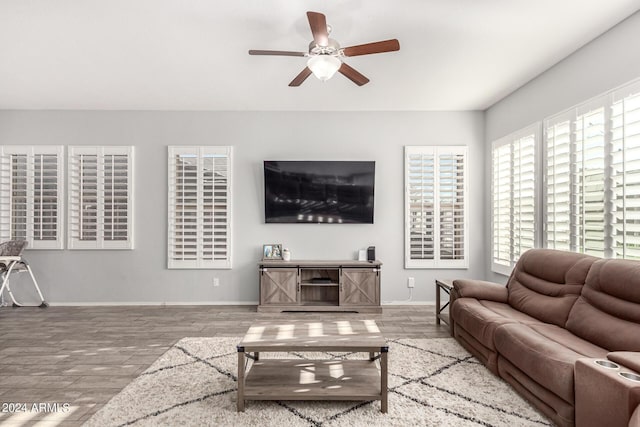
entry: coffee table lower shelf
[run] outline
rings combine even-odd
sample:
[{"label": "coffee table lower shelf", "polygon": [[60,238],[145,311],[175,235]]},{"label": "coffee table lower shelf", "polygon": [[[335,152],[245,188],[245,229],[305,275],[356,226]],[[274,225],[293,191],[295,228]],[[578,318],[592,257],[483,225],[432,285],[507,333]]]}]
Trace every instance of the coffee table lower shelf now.
[{"label": "coffee table lower shelf", "polygon": [[361,401],[380,400],[386,407],[386,397],[381,394],[381,373],[375,361],[363,360],[309,360],[273,359],[256,361],[246,374],[242,400],[338,400]]}]

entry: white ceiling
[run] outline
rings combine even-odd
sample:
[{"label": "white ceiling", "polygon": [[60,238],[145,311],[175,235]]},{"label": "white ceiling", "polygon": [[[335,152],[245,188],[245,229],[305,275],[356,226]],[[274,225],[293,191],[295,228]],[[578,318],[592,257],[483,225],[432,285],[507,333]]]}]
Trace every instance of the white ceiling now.
[{"label": "white ceiling", "polygon": [[[0,109],[224,110],[320,110],[324,111],[411,110],[483,110],[640,9],[638,0],[348,0],[341,1],[299,0],[244,0],[238,1],[200,0],[0,0]],[[248,56],[247,49],[305,51],[311,38],[305,12],[309,10],[323,12],[333,29],[332,35],[343,47],[397,37],[402,49],[398,52],[349,58],[344,61],[372,80],[360,88],[339,74],[324,84],[311,76],[300,88],[289,88],[288,83],[305,67],[305,58]]]}]

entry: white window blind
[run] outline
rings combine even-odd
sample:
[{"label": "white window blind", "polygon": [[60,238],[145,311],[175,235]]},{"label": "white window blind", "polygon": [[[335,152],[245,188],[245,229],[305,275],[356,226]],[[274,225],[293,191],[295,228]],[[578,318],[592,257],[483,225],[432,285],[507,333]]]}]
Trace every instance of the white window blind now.
[{"label": "white window blind", "polygon": [[536,246],[536,153],[539,137],[540,124],[538,123],[495,141],[492,146],[492,271],[504,274],[510,274],[511,270],[523,252]]},{"label": "white window blind", "polygon": [[168,151],[168,268],[231,268],[231,199],[232,179],[231,171],[232,147],[224,146],[209,146],[191,147],[169,146]]},{"label": "white window blind", "polygon": [[133,146],[71,146],[68,152],[69,183],[68,244],[69,249],[133,249]]},{"label": "white window blind", "polygon": [[468,268],[467,250],[468,246],[467,207],[467,146],[406,146],[405,154],[405,268]]},{"label": "white window blind", "polygon": [[572,167],[571,140],[571,121],[564,117],[560,117],[554,122],[546,122],[545,127],[546,155],[546,169],[544,192],[544,197],[546,210],[545,233],[544,239],[548,247],[568,251],[572,251],[572,210],[575,205],[572,201],[572,192],[571,175]]},{"label": "white window blind", "polygon": [[598,256],[605,256],[605,110],[601,100],[595,100],[588,104],[545,121],[546,173],[545,211],[546,217],[545,243],[547,247],[580,252]]},{"label": "white window blind", "polygon": [[0,146],[0,241],[13,240],[28,240],[30,249],[63,249],[63,190],[64,186],[63,146]]},{"label": "white window blind", "polygon": [[544,235],[545,247],[573,251],[608,258],[640,259],[640,83],[635,83],[591,100],[572,109],[545,120],[546,179],[547,187],[545,198],[546,229]]},{"label": "white window blind", "polygon": [[640,260],[640,84],[636,84],[613,93],[611,109],[611,161],[610,169],[612,173],[611,180],[612,185],[611,204],[612,257]]}]

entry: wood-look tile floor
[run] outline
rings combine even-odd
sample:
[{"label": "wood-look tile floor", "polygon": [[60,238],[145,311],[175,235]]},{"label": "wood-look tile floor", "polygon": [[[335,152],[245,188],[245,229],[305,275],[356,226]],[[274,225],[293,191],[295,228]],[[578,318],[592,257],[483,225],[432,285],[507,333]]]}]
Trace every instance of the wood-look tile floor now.
[{"label": "wood-look tile floor", "polygon": [[[255,320],[283,319],[326,320],[330,315],[332,319],[375,319],[386,337],[438,338],[450,336],[448,326],[435,324],[435,306],[403,306],[383,307],[383,314],[323,313],[257,313],[255,306],[120,306],[116,307],[76,307],[22,308],[0,307],[0,426],[79,426],[135,378],[171,346],[183,337],[212,336],[242,336]],[[33,406],[48,403],[49,407]],[[65,410],[63,404],[69,404],[69,410]]]}]

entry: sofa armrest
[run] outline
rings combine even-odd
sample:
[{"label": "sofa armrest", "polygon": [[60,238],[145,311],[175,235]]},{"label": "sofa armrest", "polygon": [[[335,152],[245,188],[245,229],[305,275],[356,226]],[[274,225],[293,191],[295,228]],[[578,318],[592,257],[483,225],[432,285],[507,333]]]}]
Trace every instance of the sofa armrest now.
[{"label": "sofa armrest", "polygon": [[453,280],[453,285],[457,298],[474,298],[482,300],[488,300],[498,302],[507,303],[508,299],[508,292],[506,286],[501,284],[481,280],[461,279]]},{"label": "sofa armrest", "polygon": [[617,351],[619,352],[612,352],[607,354],[607,358],[612,361],[640,373],[640,352]]},{"label": "sofa armrest", "polygon": [[625,366],[621,365],[604,367],[595,362],[607,362],[603,359],[582,358],[577,360],[574,369],[575,407],[575,425],[601,425],[626,427],[632,425],[631,422],[640,403],[640,382],[631,380],[619,374],[623,373],[634,374]]},{"label": "sofa armrest", "polygon": [[629,422],[628,427],[640,427],[640,404],[639,404],[633,414]]}]

